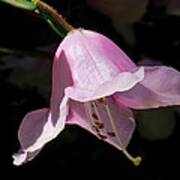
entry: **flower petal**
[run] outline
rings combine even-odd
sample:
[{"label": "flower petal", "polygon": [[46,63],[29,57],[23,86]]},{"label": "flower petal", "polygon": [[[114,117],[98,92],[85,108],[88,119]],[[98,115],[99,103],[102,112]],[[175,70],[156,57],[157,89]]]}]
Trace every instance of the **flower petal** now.
[{"label": "flower petal", "polygon": [[[59,49],[62,49],[64,50],[67,59],[71,70],[74,83],[77,87],[81,88],[94,89],[98,86],[106,81],[109,81],[116,76],[121,72],[135,71],[136,66],[125,54],[125,53],[110,40],[104,36],[99,34],[95,32],[84,30],[74,30],[68,34],[62,43]],[[57,52],[57,56],[59,56],[59,50]]]},{"label": "flower petal", "polygon": [[95,135],[95,133],[92,128],[92,123],[90,118],[88,117],[87,112],[85,108],[85,104],[83,103],[71,100],[69,102],[69,107],[70,107],[69,111],[69,115],[67,120],[66,123],[66,124],[73,125],[77,125],[89,131],[90,132]]},{"label": "flower petal", "polygon": [[[94,112],[91,108],[90,102],[86,103],[82,103],[74,101],[71,101],[71,114],[70,119],[66,122],[69,124],[75,124],[87,130],[100,139],[105,141],[114,146],[120,150],[124,149],[128,144],[131,138],[134,131],[135,124],[131,110],[130,110],[122,105],[121,106],[112,98],[114,97],[110,97],[106,98],[108,102],[107,101],[112,116],[114,125],[115,125],[117,132],[117,136],[115,133],[113,129],[105,107],[103,103],[98,103],[98,101],[95,101],[96,103],[97,110],[99,114],[100,118],[99,116],[98,118],[100,121],[98,123],[97,118],[93,119]],[[119,137],[121,142],[118,141],[120,140],[116,137],[118,136]]]},{"label": "flower petal", "polygon": [[59,48],[56,54],[54,59],[52,73],[53,71],[52,78],[52,92],[50,105],[52,117],[52,118],[54,125],[59,117],[60,109],[61,108],[59,108],[63,98],[64,98],[64,91],[66,87],[72,86],[73,82],[71,74],[71,71],[66,57],[64,51],[60,48]]},{"label": "flower petal", "polygon": [[34,156],[38,153],[34,153],[40,150],[44,145],[53,139],[64,129],[65,123],[68,113],[68,104],[67,106],[68,98],[64,97],[60,106],[60,115],[58,119],[56,120],[56,124],[52,123],[54,122],[52,118],[51,111],[50,113],[48,109],[42,109],[31,112],[26,115],[21,124],[18,135],[21,146],[21,148],[18,153],[13,156],[15,165],[20,165],[34,158]]},{"label": "flower petal", "polygon": [[115,97],[116,97],[117,101],[123,104],[128,107],[135,109],[142,109],[155,108],[169,106],[176,105],[180,105],[180,72],[179,72],[174,69],[170,67],[162,66],[156,66],[152,67],[145,67],[145,76],[143,80],[137,85],[128,91],[124,92],[116,93]]},{"label": "flower petal", "polygon": [[67,96],[72,99],[81,102],[85,102],[94,100],[107,96],[109,96],[115,93],[116,92],[121,92],[126,91],[132,88],[144,78],[144,70],[143,68],[139,68],[136,72],[132,73],[128,72],[123,72],[118,75],[113,79],[110,80],[112,81],[108,81],[104,83],[99,86],[94,90],[85,89],[81,89],[77,87],[70,87],[66,88],[65,92],[66,96]]},{"label": "flower petal", "polygon": [[43,134],[43,130],[46,125],[47,121],[48,113],[49,115],[49,110],[45,108],[43,109],[37,110],[29,113],[25,116],[21,124],[19,129],[18,136],[20,142],[21,148],[18,153],[17,153],[13,155],[14,161],[13,163],[16,165],[21,165],[23,162],[28,161],[28,157],[26,149],[27,149],[35,144],[36,144],[38,138]]},{"label": "flower petal", "polygon": [[20,150],[20,151],[12,156],[14,160],[13,163],[14,165],[18,166],[31,160],[36,156],[38,155],[41,150],[40,148],[39,150],[37,150],[33,152],[25,152]]},{"label": "flower petal", "polygon": [[111,118],[107,116],[107,111],[104,110],[103,104],[98,104],[98,109],[103,120],[105,124],[105,129],[108,135],[107,142],[113,145],[120,150],[121,150],[127,147],[134,131],[135,126],[135,122],[134,120],[132,111],[124,106],[117,103],[115,99],[111,97],[107,97],[109,98],[106,98],[109,110],[111,114],[114,125],[116,127],[117,135],[113,128],[109,118]]},{"label": "flower petal", "polygon": [[49,110],[45,108],[43,109],[37,110],[29,113],[25,116],[20,126],[18,134],[18,137],[22,148],[25,149],[34,144],[34,143],[39,137],[42,134],[44,126],[45,126],[47,122],[47,118],[49,113]]},{"label": "flower petal", "polygon": [[21,145],[21,148],[18,153],[13,156],[15,165],[19,165],[28,161],[34,158],[38,151],[47,143],[51,140],[55,138],[64,128],[66,119],[69,112],[68,97],[64,96],[64,88],[72,84],[71,77],[66,59],[62,50],[58,57],[56,56],[54,60],[53,69],[53,84],[50,110],[46,108],[34,111],[27,114],[23,120],[20,126],[18,137]]}]

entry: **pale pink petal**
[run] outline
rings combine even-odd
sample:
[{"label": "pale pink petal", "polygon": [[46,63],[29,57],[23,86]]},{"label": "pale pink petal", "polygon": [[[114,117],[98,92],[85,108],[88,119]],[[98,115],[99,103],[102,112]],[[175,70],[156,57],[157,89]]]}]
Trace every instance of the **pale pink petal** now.
[{"label": "pale pink petal", "polygon": [[25,152],[21,150],[17,153],[12,156],[14,160],[13,163],[14,165],[18,166],[29,161],[31,161],[34,157],[38,155],[41,150],[40,148],[39,150],[37,150],[33,152]]},{"label": "pale pink petal", "polygon": [[134,62],[117,46],[114,42],[105,36],[99,33],[91,31],[85,30],[80,33],[85,34],[81,36],[84,40],[84,44],[85,43],[89,46],[87,47],[89,51],[89,52],[93,51],[93,58],[96,62],[100,61],[104,61],[111,64],[111,63],[116,66],[119,70],[120,72],[131,71],[136,68],[136,66]]},{"label": "pale pink petal", "polygon": [[92,128],[91,121],[91,120],[87,115],[86,109],[85,108],[85,104],[77,101],[74,101],[70,100],[69,102],[70,106],[69,104],[70,109],[69,110],[69,114],[68,118],[66,122],[66,124],[73,125],[77,125],[87,130],[93,134],[95,135],[95,133]]},{"label": "pale pink petal", "polygon": [[21,148],[18,153],[13,156],[15,165],[20,165],[34,158],[33,155],[34,155],[38,154],[36,153],[35,152],[40,150],[44,145],[53,139],[56,138],[59,133],[64,129],[65,123],[68,113],[68,106],[67,101],[68,103],[68,97],[64,97],[59,108],[60,108],[60,114],[58,119],[56,120],[56,124],[54,124],[54,119],[52,119],[51,111],[50,113],[47,109],[42,109],[31,112],[26,115],[21,124],[18,135],[21,146]]},{"label": "pale pink petal", "polygon": [[67,118],[69,110],[68,101],[68,97],[64,96],[64,89],[72,83],[71,78],[65,56],[61,50],[60,56],[55,58],[53,66],[53,84],[51,100],[50,110],[46,108],[34,111],[27,114],[23,120],[20,127],[18,137],[20,142],[21,148],[18,153],[13,156],[15,165],[19,165],[32,159],[38,154],[34,152],[39,152],[42,147],[51,140],[55,138],[63,129],[65,125],[65,122]]},{"label": "pale pink petal", "polygon": [[[101,115],[104,122],[106,128],[105,129],[108,135],[107,137],[108,137],[106,141],[111,144],[113,145],[120,150],[121,150],[127,147],[134,131],[135,125],[135,124],[132,111],[124,106],[120,104],[118,104],[114,98],[110,97],[107,98],[107,102],[114,122],[115,128],[116,126],[117,136],[115,131],[112,127],[112,125],[107,115],[107,113],[104,109],[103,104],[98,104],[98,109]],[[112,135],[114,132],[115,136]]]},{"label": "pale pink petal", "polygon": [[121,72],[135,71],[136,67],[135,64],[127,57],[123,51],[119,48],[110,40],[104,36],[97,33],[85,30],[79,30],[75,30],[69,33],[64,40],[57,51],[56,56],[58,57],[62,49],[64,50],[66,58],[70,67],[72,75],[73,80],[76,87],[90,89],[95,89],[98,85],[102,84],[106,81],[109,81],[115,77]]},{"label": "pale pink petal", "polygon": [[[71,71],[73,83],[68,85],[70,86],[64,89],[66,96],[71,98],[75,100],[83,102],[96,99],[101,97],[110,95],[117,91],[124,91],[129,89],[142,80],[144,76],[143,68],[137,69],[136,65],[125,55],[123,51],[116,46],[112,41],[102,35],[95,32],[84,30],[79,29],[71,32],[64,39],[56,53],[57,58],[63,53],[64,58],[68,66],[68,70]],[[65,74],[69,74],[69,72],[64,73],[60,73],[60,75]],[[58,102],[58,98],[53,98]],[[55,87],[54,89],[59,89]]]},{"label": "pale pink petal", "polygon": [[77,101],[84,102],[95,100],[106,96],[109,96],[115,93],[116,92],[121,92],[126,91],[132,88],[144,78],[144,70],[143,68],[139,68],[136,72],[132,73],[126,72],[120,73],[113,79],[102,84],[95,89],[96,90],[90,89],[83,89],[76,87],[72,87],[66,88],[65,92],[66,96],[72,99]]},{"label": "pale pink petal", "polygon": [[18,136],[22,149],[25,149],[34,144],[41,134],[42,134],[43,130],[44,127],[47,122],[47,119],[49,114],[49,110],[45,108],[43,109],[37,110],[29,113],[25,116],[21,124],[19,129]]},{"label": "pale pink petal", "polygon": [[115,97],[119,102],[124,104],[126,106],[135,109],[142,109],[155,108],[176,105],[180,105],[180,72],[179,72],[172,68],[163,66],[155,66],[153,67],[145,67],[145,76],[143,80],[137,85],[128,91],[124,92],[116,93]]},{"label": "pale pink petal", "polygon": [[120,150],[124,149],[128,144],[130,140],[134,130],[135,124],[132,112],[127,108],[122,105],[120,105],[112,98],[114,97],[109,97],[108,96],[107,101],[111,115],[113,119],[113,122],[116,128],[117,134],[115,133],[113,128],[106,109],[104,104],[97,101],[95,101],[97,109],[97,110],[99,114],[98,120],[92,115],[96,113],[96,116],[98,116],[97,112],[92,110],[91,106],[93,102],[82,103],[73,101],[71,101],[70,110],[71,114],[70,112],[69,120],[66,122],[69,124],[75,124],[87,130],[102,140],[109,143],[114,146]]},{"label": "pale pink petal", "polygon": [[71,71],[66,57],[64,52],[60,47],[58,50],[58,54],[56,54],[54,59],[52,73],[52,89],[50,105],[52,117],[52,118],[54,125],[59,117],[60,109],[61,108],[59,108],[63,98],[64,98],[64,91],[66,87],[72,86],[73,82],[71,74]]},{"label": "pale pink petal", "polygon": [[49,114],[49,110],[44,108],[44,109],[37,110],[29,113],[25,116],[21,124],[19,129],[18,136],[20,142],[21,148],[18,153],[17,153],[13,155],[14,161],[13,163],[16,165],[19,165],[23,163],[24,162],[29,160],[28,157],[26,149],[27,149],[35,144],[40,136],[43,134],[43,130],[47,122],[48,114]]}]

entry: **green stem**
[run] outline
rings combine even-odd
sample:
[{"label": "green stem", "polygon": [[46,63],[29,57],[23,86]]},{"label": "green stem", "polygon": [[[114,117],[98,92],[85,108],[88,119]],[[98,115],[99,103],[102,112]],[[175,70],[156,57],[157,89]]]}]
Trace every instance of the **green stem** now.
[{"label": "green stem", "polygon": [[64,34],[60,31],[59,30],[50,19],[47,18],[46,22],[47,20],[47,22],[51,27],[60,37],[64,37]]},{"label": "green stem", "polygon": [[75,28],[71,26],[57,11],[53,8],[44,2],[43,2],[40,0],[32,0],[32,1],[36,6],[37,8],[35,12],[40,14],[44,16],[44,17],[48,23],[53,29],[56,33],[62,37],[65,37],[68,32],[74,29]]}]

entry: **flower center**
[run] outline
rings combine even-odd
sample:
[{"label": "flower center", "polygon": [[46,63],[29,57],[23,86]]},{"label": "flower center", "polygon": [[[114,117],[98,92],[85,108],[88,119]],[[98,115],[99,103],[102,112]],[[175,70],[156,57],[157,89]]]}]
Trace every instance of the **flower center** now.
[{"label": "flower center", "polygon": [[[131,156],[125,148],[123,148],[123,144],[120,136],[118,132],[119,130],[116,125],[115,120],[114,122],[113,116],[111,112],[110,106],[109,106],[107,98],[103,98],[93,101],[91,101],[85,104],[85,108],[87,112],[89,118],[90,118],[92,130],[93,130],[98,138],[102,140],[107,140],[107,138],[116,138],[117,144],[118,142],[118,147],[122,147],[120,148],[119,148],[128,159],[136,166],[137,166],[141,163],[142,159],[141,157],[135,157]],[[105,113],[106,111],[106,115],[112,130],[113,131],[107,131],[107,129],[105,121],[102,117],[100,108],[98,107],[102,106]]]}]

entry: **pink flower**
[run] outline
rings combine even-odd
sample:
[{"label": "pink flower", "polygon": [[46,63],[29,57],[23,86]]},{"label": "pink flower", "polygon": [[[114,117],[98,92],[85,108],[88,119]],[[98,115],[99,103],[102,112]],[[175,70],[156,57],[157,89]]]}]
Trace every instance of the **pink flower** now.
[{"label": "pink flower", "polygon": [[65,124],[75,124],[87,130],[99,138],[109,143],[126,154],[133,162],[138,164],[140,158],[134,158],[129,155],[125,149],[126,148],[133,133],[135,125],[133,114],[130,108],[135,109],[140,109],[157,108],[161,106],[180,105],[180,73],[173,68],[162,66],[138,67],[126,56],[124,52],[120,49],[110,40],[102,35],[95,32],[84,30],[74,30],[68,34],[60,45],[56,53],[53,66],[52,93],[50,107],[31,112],[26,115],[20,127],[18,135],[21,147],[18,153],[14,155],[14,164],[19,165],[32,159],[38,154],[45,144],[56,137],[64,128]]}]

